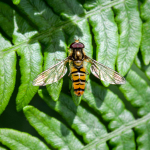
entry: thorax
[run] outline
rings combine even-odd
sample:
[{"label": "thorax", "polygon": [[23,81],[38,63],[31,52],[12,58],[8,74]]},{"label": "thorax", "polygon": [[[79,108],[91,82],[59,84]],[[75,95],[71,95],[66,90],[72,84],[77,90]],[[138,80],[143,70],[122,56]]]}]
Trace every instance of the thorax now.
[{"label": "thorax", "polygon": [[83,66],[84,54],[84,53],[82,48],[73,48],[72,51],[72,58],[74,67],[78,67],[76,68]]}]

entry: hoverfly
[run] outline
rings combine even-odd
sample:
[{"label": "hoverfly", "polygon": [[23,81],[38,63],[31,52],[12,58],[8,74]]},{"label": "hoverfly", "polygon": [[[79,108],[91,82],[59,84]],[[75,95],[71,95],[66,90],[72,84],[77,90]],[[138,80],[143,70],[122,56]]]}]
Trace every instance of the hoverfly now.
[{"label": "hoverfly", "polygon": [[70,68],[70,72],[68,76],[71,75],[72,80],[73,84],[74,93],[78,96],[79,96],[83,95],[85,88],[86,78],[86,74],[87,72],[84,66],[84,61],[91,63],[91,67],[90,69],[93,75],[103,81],[105,81],[111,84],[125,84],[125,78],[117,72],[112,69],[108,67],[85,55],[84,48],[85,47],[83,43],[79,42],[79,40],[75,40],[75,42],[70,45],[70,52],[69,56],[55,65],[46,70],[40,74],[34,79],[33,84],[35,86],[44,86],[48,84],[51,84],[58,81],[59,80],[66,74],[67,70],[66,64],[69,60]]}]

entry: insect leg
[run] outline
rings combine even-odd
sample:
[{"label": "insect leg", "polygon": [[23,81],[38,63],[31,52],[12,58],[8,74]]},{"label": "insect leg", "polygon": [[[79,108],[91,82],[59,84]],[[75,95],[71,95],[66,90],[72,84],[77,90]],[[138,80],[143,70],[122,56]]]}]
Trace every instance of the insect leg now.
[{"label": "insect leg", "polygon": [[63,61],[60,59],[56,59],[56,61]]},{"label": "insect leg", "polygon": [[86,69],[85,73],[88,75],[90,74]]},{"label": "insect leg", "polygon": [[84,55],[84,59],[87,63],[88,62],[90,61],[88,56]]},{"label": "insect leg", "polygon": [[72,81],[73,81],[70,76],[71,75],[71,71],[68,75],[69,79]]},{"label": "insect leg", "polygon": [[68,56],[69,61],[70,60],[74,60],[75,59],[71,56]]},{"label": "insect leg", "polygon": [[68,77],[71,75],[71,72],[69,72]]}]

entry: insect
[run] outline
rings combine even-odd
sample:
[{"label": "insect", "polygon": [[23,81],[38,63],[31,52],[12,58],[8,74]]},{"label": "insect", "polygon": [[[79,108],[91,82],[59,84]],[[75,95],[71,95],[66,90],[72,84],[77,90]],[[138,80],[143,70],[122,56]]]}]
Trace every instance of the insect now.
[{"label": "insect", "polygon": [[51,84],[58,81],[59,80],[66,74],[67,70],[66,63],[69,62],[70,66],[70,72],[68,76],[72,75],[71,76],[72,83],[73,85],[74,93],[78,96],[79,96],[83,95],[85,88],[86,80],[86,76],[87,72],[84,66],[84,62],[86,61],[92,64],[90,69],[93,75],[103,81],[105,81],[111,84],[125,84],[125,78],[117,72],[112,69],[108,67],[85,55],[84,48],[85,47],[83,43],[79,42],[79,40],[75,40],[75,42],[70,45],[70,52],[69,56],[55,65],[46,70],[40,74],[34,79],[33,84],[35,86],[44,86],[48,84]]}]

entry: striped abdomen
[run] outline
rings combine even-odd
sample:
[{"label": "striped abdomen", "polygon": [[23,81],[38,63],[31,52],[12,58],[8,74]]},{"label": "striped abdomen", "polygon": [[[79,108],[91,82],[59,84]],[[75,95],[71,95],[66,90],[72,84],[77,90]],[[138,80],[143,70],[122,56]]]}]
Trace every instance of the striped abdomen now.
[{"label": "striped abdomen", "polygon": [[85,68],[84,67],[78,68],[72,67],[71,72],[73,81],[73,85],[74,91],[77,96],[79,96],[83,95],[85,88],[85,83],[86,79],[85,74]]}]

